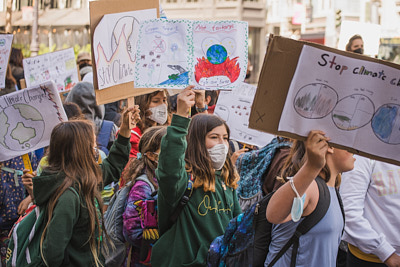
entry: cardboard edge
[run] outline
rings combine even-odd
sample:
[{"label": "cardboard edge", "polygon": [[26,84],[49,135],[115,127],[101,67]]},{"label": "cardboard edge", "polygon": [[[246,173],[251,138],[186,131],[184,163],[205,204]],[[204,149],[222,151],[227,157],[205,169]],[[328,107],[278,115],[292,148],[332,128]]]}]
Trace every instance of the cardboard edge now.
[{"label": "cardboard edge", "polygon": [[109,103],[135,96],[152,92],[160,89],[148,88],[134,88],[134,83],[132,82],[117,85],[100,90],[98,89],[97,70],[94,55],[93,36],[95,29],[105,14],[109,14],[116,13],[156,8],[157,17],[159,17],[159,0],[152,0],[140,1],[140,6],[136,1],[106,0],[102,0],[100,1],[90,1],[89,4],[91,40],[91,54],[93,69],[93,85],[95,89],[96,101],[97,105]]},{"label": "cardboard edge", "polygon": [[[380,60],[366,56],[340,50],[313,43],[302,41],[298,41],[278,36],[275,36],[271,42],[270,49],[268,49],[264,60],[262,69],[260,73],[260,77],[251,111],[251,115],[249,121],[249,127],[253,129],[258,130],[272,134],[298,140],[304,141],[307,137],[287,132],[277,130],[282,113],[288,91],[297,66],[299,57],[303,46],[308,45],[327,51],[353,58],[381,64],[400,70],[400,66],[394,63]],[[291,45],[300,50],[299,51],[290,68],[293,68],[293,73],[280,79],[288,79],[288,86],[281,91],[281,95],[285,94],[283,98],[270,100],[272,105],[266,105],[265,100],[265,96],[275,96],[276,90],[267,91],[274,85],[268,84],[262,84],[266,82],[262,77],[274,67],[267,63],[267,61],[273,59],[273,54],[280,50],[279,46],[283,43],[287,43],[284,45]],[[337,148],[346,150],[352,153],[356,154],[376,160],[386,162],[391,164],[400,165],[400,161],[395,160],[378,156],[362,151],[356,149],[352,147],[345,146],[334,143],[330,143],[331,146]],[[268,121],[268,125],[260,125],[254,115],[260,116],[264,114],[252,114],[258,112],[259,113],[258,109],[260,106],[272,111],[279,120],[272,121]],[[268,88],[261,90],[258,88],[263,88],[266,87]],[[275,71],[280,72],[280,69]]]}]

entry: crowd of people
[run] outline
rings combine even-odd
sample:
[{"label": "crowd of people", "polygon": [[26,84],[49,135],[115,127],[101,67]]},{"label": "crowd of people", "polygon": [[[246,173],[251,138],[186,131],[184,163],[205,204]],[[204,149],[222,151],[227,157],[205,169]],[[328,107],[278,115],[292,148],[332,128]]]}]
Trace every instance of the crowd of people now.
[{"label": "crowd of people", "polygon": [[[128,189],[122,214],[121,235],[126,245],[120,266],[207,266],[207,256],[211,242],[217,237],[223,235],[230,220],[241,214],[248,207],[239,202],[237,189],[241,182],[240,174],[259,167],[263,196],[274,191],[266,210],[267,220],[273,224],[269,252],[265,260],[266,267],[274,260],[274,266],[400,266],[400,220],[397,212],[400,208],[400,167],[364,158],[331,146],[327,134],[317,129],[311,129],[305,142],[279,138],[272,142],[285,142],[285,146],[279,147],[273,158],[256,165],[244,164],[242,160],[249,154],[252,162],[267,154],[251,152],[264,149],[243,144],[231,139],[228,124],[213,114],[219,91],[194,90],[190,85],[178,94],[170,96],[166,89],[135,97],[135,106],[128,108],[125,100],[97,106],[94,88],[90,53],[78,54],[78,64],[82,81],[76,84],[64,99],[64,109],[69,120],[58,125],[52,130],[49,147],[29,154],[34,171],[24,170],[22,156],[1,163],[0,210],[0,244],[1,266],[8,265],[10,252],[7,248],[13,226],[20,217],[26,215],[32,205],[39,207],[45,213],[45,225],[40,237],[40,254],[43,266],[115,266],[107,262],[115,247],[109,242],[104,242],[109,236],[102,220],[108,205],[112,205],[111,197],[124,188]],[[294,258],[291,248],[275,261],[277,254],[294,233],[299,224],[316,210],[322,194],[316,180],[326,183],[330,202],[328,210],[321,220],[308,232],[300,237],[297,254]],[[20,82],[23,77],[22,52],[13,48],[6,78],[6,88],[0,90],[0,96],[22,89]],[[345,50],[363,54],[362,36],[354,35]]]}]

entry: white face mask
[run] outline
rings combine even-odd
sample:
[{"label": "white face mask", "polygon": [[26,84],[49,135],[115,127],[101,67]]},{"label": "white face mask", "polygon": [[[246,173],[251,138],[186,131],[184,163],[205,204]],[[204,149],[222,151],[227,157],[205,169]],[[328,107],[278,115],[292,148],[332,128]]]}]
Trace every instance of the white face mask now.
[{"label": "white face mask", "polygon": [[210,156],[213,168],[216,170],[221,170],[226,160],[226,157],[228,153],[229,149],[225,144],[218,144],[207,150]]},{"label": "white face mask", "polygon": [[152,113],[148,118],[152,120],[160,125],[164,125],[167,120],[168,114],[168,109],[166,104],[161,104],[157,106],[148,109],[152,112],[150,113]]}]

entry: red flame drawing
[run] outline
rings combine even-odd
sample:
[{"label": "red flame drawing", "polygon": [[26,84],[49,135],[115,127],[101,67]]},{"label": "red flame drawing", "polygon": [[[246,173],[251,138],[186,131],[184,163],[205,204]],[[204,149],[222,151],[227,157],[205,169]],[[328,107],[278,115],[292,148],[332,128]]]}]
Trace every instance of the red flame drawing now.
[{"label": "red flame drawing", "polygon": [[238,78],[241,70],[237,61],[238,57],[233,58],[232,60],[228,57],[223,63],[219,64],[213,64],[208,61],[205,57],[200,58],[202,59],[197,58],[198,62],[195,67],[195,78],[198,83],[202,77],[207,77],[205,78],[216,76],[225,76],[230,79],[231,83],[235,82]]}]

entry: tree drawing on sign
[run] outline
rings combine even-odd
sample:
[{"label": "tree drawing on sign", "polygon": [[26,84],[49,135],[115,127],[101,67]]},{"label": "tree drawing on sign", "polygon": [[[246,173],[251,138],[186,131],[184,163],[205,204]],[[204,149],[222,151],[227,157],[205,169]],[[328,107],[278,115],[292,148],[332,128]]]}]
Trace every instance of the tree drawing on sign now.
[{"label": "tree drawing on sign", "polygon": [[400,106],[396,104],[384,104],[377,110],[373,117],[371,122],[371,126],[375,135],[383,142],[389,144],[400,144],[400,116],[399,112],[400,110]]},{"label": "tree drawing on sign", "polygon": [[311,119],[319,119],[324,117],[331,113],[335,107],[337,103],[338,99],[338,95],[336,91],[331,87],[325,84],[319,83],[314,83],[303,86],[297,93],[294,100],[294,107],[296,111],[300,116]]},{"label": "tree drawing on sign", "polygon": [[332,118],[334,123],[339,129],[346,130],[354,130],[362,127],[366,125],[370,122],[375,111],[375,107],[372,101],[367,96],[360,94],[354,94],[341,99],[338,103],[334,109],[332,113]]}]

